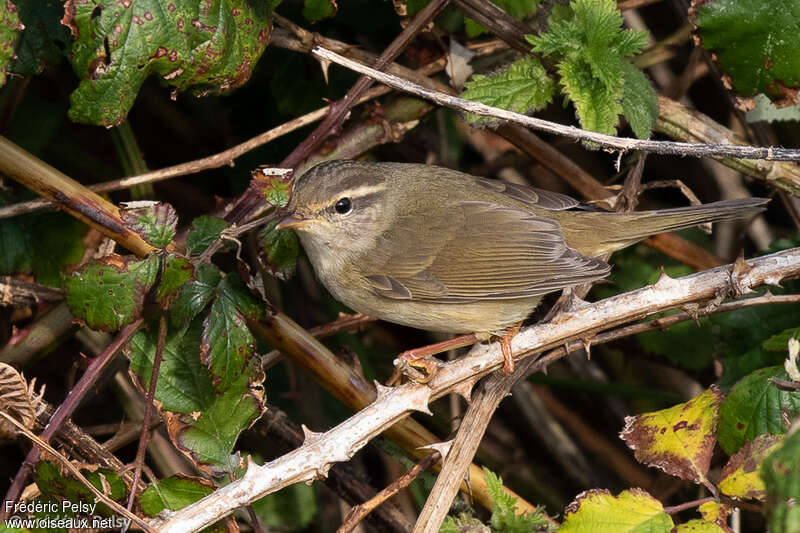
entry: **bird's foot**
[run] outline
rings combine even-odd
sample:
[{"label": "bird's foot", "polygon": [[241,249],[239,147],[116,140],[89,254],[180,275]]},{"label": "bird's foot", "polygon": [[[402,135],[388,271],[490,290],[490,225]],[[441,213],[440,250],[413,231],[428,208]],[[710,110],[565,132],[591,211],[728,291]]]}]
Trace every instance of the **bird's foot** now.
[{"label": "bird's foot", "polygon": [[511,342],[515,335],[519,332],[522,323],[521,322],[507,329],[504,334],[499,337],[499,341],[504,359],[504,366],[503,368],[505,375],[510,375],[514,370],[514,365],[513,354],[511,346]]},{"label": "bird's foot", "polygon": [[474,333],[460,336],[444,341],[403,352],[394,360],[395,370],[386,385],[392,386],[400,381],[401,376],[405,375],[413,381],[420,383],[426,383],[430,381],[438,370],[440,362],[431,356],[445,351],[471,345],[479,340]]}]

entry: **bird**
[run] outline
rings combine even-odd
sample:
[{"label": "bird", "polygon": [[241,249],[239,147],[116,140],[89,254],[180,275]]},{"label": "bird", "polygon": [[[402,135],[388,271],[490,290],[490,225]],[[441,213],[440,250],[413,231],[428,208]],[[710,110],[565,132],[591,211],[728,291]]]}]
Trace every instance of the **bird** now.
[{"label": "bird", "polygon": [[[317,276],[333,297],[354,310],[382,320],[424,330],[456,334],[474,334],[477,340],[500,337],[507,374],[514,370],[509,340],[546,294],[606,278],[612,267],[601,257],[653,235],[715,221],[750,217],[764,210],[769,199],[747,198],[669,209],[621,213],[596,210],[564,194],[472,175],[446,168],[422,164],[336,160],[320,163],[293,181],[286,211],[275,227],[295,230]],[[410,354],[407,359],[418,359],[419,352]],[[421,365],[430,373],[430,365]]]}]

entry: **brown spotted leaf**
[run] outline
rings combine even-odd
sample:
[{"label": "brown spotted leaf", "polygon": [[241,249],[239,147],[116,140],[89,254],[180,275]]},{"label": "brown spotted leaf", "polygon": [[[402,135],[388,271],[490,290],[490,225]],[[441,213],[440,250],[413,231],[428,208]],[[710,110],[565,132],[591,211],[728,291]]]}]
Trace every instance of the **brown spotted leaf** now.
[{"label": "brown spotted leaf", "polygon": [[608,490],[594,489],[579,494],[566,508],[563,523],[558,533],[607,532],[634,532],[667,533],[671,531],[674,525],[671,516],[664,512],[662,503],[642,489],[632,489],[621,492],[618,496],[613,496]]},{"label": "brown spotted leaf", "polygon": [[706,477],[716,439],[715,432],[719,405],[723,397],[716,387],[712,386],[709,390],[687,402],[662,410],[626,418],[626,424],[620,436],[635,453],[636,459],[645,464],[659,468],[672,475],[699,483],[707,483]]},{"label": "brown spotted leaf", "polygon": [[750,441],[740,448],[738,452],[734,454],[723,468],[718,486],[723,494],[740,499],[757,499],[763,501],[765,496],[765,487],[759,471],[763,459],[773,451],[780,447],[783,441],[783,436],[763,434]]},{"label": "brown spotted leaf", "polygon": [[175,236],[178,219],[176,211],[169,203],[151,201],[125,202],[121,211],[121,217],[126,226],[137,233],[150,244],[158,248],[165,248]]}]

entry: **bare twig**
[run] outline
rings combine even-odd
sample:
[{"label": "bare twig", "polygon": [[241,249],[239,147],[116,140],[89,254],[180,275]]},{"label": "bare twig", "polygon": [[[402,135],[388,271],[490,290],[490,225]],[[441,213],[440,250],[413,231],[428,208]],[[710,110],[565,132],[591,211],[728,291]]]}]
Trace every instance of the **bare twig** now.
[{"label": "bare twig", "polygon": [[[59,407],[40,436],[42,440],[46,442],[56,434],[64,423],[72,414],[86,394],[96,382],[101,373],[105,370],[117,352],[124,346],[143,323],[143,319],[140,318],[121,330],[115,339],[99,356],[92,360],[87,369]],[[38,447],[34,446],[27,455],[5,496],[6,501],[17,502],[33,466],[38,462],[40,451]],[[6,507],[0,511],[0,517],[7,517]]]},{"label": "bare twig", "polygon": [[370,513],[384,502],[404,489],[422,473],[429,468],[442,457],[438,451],[434,451],[416,464],[406,473],[376,495],[368,501],[353,507],[348,513],[343,521],[342,525],[337,529],[337,533],[349,533]]},{"label": "bare twig", "polygon": [[63,299],[63,291],[56,288],[44,285],[22,281],[9,276],[0,276],[0,307],[5,306],[19,307],[30,306],[43,302],[57,301]]},{"label": "bare twig", "polygon": [[339,64],[398,90],[422,97],[444,106],[466,112],[512,122],[531,128],[581,141],[588,141],[612,150],[625,152],[635,150],[671,155],[702,157],[723,157],[783,161],[800,161],[800,150],[775,147],[763,147],[743,146],[723,143],[709,144],[646,140],[616,137],[588,131],[555,123],[430,90],[392,75],[380,72],[316,45],[311,54],[321,60]]},{"label": "bare twig", "polygon": [[[174,514],[161,525],[163,533],[194,531],[211,524],[257,498],[295,482],[310,480],[325,473],[332,463],[347,459],[375,435],[412,411],[426,411],[428,402],[503,366],[503,356],[498,343],[476,345],[467,357],[445,364],[428,384],[423,385],[411,383],[392,389],[380,387],[377,399],[359,413],[324,434],[308,433],[304,446],[263,466],[251,464],[242,478]],[[519,359],[559,346],[572,339],[589,339],[600,331],[652,314],[693,303],[709,300],[732,289],[738,294],[762,284],[776,284],[784,279],[800,276],[800,247],[750,260],[735,267],[730,265],[676,279],[664,276],[654,285],[576,308],[546,324],[538,324],[525,328],[511,342],[515,357]],[[539,370],[562,355],[552,357],[548,354],[534,362],[532,369]]]}]

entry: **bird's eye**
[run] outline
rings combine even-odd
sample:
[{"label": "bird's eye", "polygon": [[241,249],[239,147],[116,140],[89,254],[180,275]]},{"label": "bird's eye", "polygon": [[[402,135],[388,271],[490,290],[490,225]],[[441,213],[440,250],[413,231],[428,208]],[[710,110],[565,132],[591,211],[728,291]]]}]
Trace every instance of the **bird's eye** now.
[{"label": "bird's eye", "polygon": [[343,215],[349,213],[352,209],[352,203],[349,197],[344,197],[339,199],[334,206],[336,212]]}]

